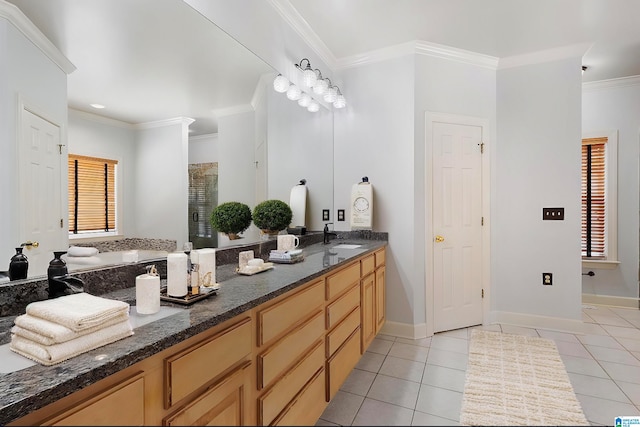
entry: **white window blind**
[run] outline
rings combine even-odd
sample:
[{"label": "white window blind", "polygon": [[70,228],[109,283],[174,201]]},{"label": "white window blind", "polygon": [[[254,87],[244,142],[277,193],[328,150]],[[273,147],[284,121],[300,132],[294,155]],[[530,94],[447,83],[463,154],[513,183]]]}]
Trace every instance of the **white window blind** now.
[{"label": "white window blind", "polygon": [[117,161],[113,160],[68,154],[69,221],[69,232],[75,234],[83,232],[97,232],[114,231],[116,226],[116,206],[115,181]]}]

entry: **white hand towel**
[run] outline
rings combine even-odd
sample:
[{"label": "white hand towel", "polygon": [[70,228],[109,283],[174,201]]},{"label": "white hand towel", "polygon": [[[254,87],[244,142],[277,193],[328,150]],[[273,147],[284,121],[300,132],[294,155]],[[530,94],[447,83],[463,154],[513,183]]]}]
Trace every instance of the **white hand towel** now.
[{"label": "white hand towel", "polygon": [[99,264],[103,262],[101,258],[97,256],[69,256],[63,255],[62,258],[67,264],[72,265],[76,264],[77,265],[95,265]]},{"label": "white hand towel", "polygon": [[86,257],[98,255],[99,251],[96,247],[88,247],[70,246],[66,254],[71,257]]},{"label": "white hand towel", "polygon": [[60,324],[49,321],[45,319],[25,314],[18,316],[14,321],[15,325],[11,329],[11,333],[44,345],[51,345],[65,342],[83,335],[91,333],[120,322],[127,320],[130,317],[128,313],[124,312],[106,321],[102,324],[77,332],[70,329]]},{"label": "white hand towel", "polygon": [[12,351],[37,362],[47,366],[59,363],[63,361],[86,352],[105,345],[127,337],[133,335],[133,330],[130,323],[127,319],[126,321],[112,325],[90,334],[84,335],[63,343],[46,346],[40,344],[16,335],[12,335],[9,347]]},{"label": "white hand towel", "polygon": [[81,331],[93,327],[102,325],[107,321],[122,314],[124,312],[129,313],[130,305],[125,302],[103,298],[82,292],[77,294],[67,295],[52,299],[34,302],[27,305],[26,309],[26,313],[36,317],[39,317],[65,326],[74,331]]}]

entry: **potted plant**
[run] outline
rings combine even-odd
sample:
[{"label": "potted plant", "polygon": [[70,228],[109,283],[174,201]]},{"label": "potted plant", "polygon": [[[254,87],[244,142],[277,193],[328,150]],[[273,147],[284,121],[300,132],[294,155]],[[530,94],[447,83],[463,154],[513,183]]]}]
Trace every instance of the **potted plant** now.
[{"label": "potted plant", "polygon": [[238,234],[244,231],[250,226],[252,219],[251,211],[248,205],[240,202],[226,202],[217,206],[212,212],[210,218],[210,223],[213,229],[226,234],[231,241],[239,238]]},{"label": "potted plant", "polygon": [[255,206],[252,214],[254,224],[266,234],[278,234],[278,232],[287,228],[291,222],[292,218],[292,211],[288,204],[280,200],[274,199],[266,200]]}]

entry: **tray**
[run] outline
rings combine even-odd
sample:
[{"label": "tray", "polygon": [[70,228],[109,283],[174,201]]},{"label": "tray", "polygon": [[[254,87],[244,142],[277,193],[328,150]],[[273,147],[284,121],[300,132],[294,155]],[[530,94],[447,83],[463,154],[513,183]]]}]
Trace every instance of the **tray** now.
[{"label": "tray", "polygon": [[238,274],[250,276],[253,275],[269,270],[274,268],[274,266],[272,265],[260,269],[254,272],[244,272],[242,271],[238,268],[236,268],[236,271]]},{"label": "tray", "polygon": [[287,259],[269,258],[269,262],[271,262],[281,264],[293,264],[304,261],[304,256],[300,257],[296,257],[292,259]]},{"label": "tray", "polygon": [[189,294],[183,297],[175,297],[167,295],[167,287],[165,286],[161,288],[160,297],[161,300],[185,305],[190,305],[196,302],[207,298],[212,295],[216,294],[220,287],[218,283],[214,286],[210,287],[200,287],[200,293],[196,295]]}]

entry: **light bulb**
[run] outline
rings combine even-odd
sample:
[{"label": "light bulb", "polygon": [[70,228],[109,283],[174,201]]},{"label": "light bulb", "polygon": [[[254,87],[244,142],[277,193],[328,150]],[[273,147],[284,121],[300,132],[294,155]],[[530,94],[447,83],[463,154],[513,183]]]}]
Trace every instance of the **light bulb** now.
[{"label": "light bulb", "polygon": [[309,94],[303,92],[300,97],[298,101],[298,104],[303,107],[307,107],[309,106],[311,102],[311,98]]},{"label": "light bulb", "polygon": [[291,84],[287,90],[286,95],[287,93],[287,98],[294,101],[300,99],[301,93],[301,89],[294,84]]},{"label": "light bulb", "polygon": [[327,80],[323,79],[318,79],[313,87],[313,91],[315,94],[322,95],[326,90],[328,86]]},{"label": "light bulb", "polygon": [[287,78],[280,74],[274,79],[273,85],[276,92],[282,93],[286,92],[290,85],[290,83]]},{"label": "light bulb", "polygon": [[319,111],[319,103],[314,100],[313,99],[307,108],[309,112],[315,112]]},{"label": "light bulb", "polygon": [[330,103],[334,103],[337,98],[337,88],[333,86],[328,88],[325,92],[323,97],[326,102]]},{"label": "light bulb", "polygon": [[345,107],[346,103],[346,99],[345,98],[342,94],[338,94],[336,99],[333,104],[334,108],[341,108]]},{"label": "light bulb", "polygon": [[304,71],[303,72],[303,82],[307,87],[311,87],[315,84],[317,80],[317,76],[315,72],[308,64]]}]

